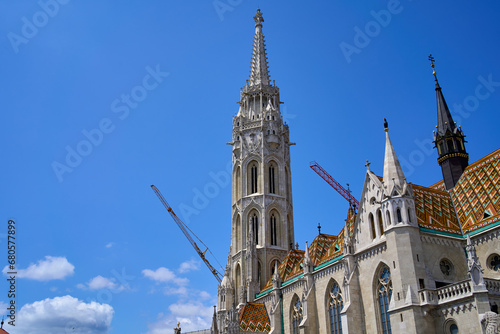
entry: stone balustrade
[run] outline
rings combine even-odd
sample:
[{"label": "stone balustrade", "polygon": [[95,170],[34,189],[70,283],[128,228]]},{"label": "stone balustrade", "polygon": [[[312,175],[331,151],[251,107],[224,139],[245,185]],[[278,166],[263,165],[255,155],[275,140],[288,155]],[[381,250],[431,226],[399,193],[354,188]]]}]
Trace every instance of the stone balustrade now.
[{"label": "stone balustrade", "polygon": [[494,279],[489,279],[485,278],[484,281],[489,294],[498,295],[500,295],[500,280]]},{"label": "stone balustrade", "polygon": [[419,290],[419,296],[421,305],[438,305],[461,299],[465,297],[472,296],[471,281],[467,280],[451,284],[447,286],[437,289],[425,289]]}]

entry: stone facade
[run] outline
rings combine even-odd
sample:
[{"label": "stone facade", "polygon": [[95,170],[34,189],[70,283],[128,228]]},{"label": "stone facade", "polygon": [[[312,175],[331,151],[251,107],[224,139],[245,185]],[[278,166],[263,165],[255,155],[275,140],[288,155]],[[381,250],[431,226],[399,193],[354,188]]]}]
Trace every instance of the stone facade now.
[{"label": "stone facade", "polygon": [[[427,187],[410,184],[405,178],[389,135],[389,126],[385,123],[386,142],[383,174],[381,178],[372,172],[368,163],[359,207],[356,212],[350,207],[345,226],[338,235],[320,234],[303,252],[294,246],[293,214],[291,179],[289,127],[283,123],[280,111],[279,89],[270,82],[262,28],[262,15],[259,10],[255,16],[255,35],[250,79],[241,91],[240,107],[233,119],[233,185],[231,245],[224,277],[218,291],[218,306],[211,333],[244,333],[269,332],[274,334],[337,333],[499,333],[498,306],[500,299],[500,149],[477,162],[465,167],[453,184],[443,182]],[[440,89],[436,88],[440,118],[447,122],[444,98]],[[462,144],[460,150],[466,153]]]}]

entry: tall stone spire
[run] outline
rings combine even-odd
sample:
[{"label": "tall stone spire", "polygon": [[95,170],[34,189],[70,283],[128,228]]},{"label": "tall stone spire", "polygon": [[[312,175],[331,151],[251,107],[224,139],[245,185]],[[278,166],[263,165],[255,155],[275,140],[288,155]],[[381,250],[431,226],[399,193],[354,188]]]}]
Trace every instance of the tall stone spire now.
[{"label": "tall stone spire", "polygon": [[267,61],[265,43],[264,36],[262,30],[262,23],[264,20],[260,9],[258,9],[256,15],[254,16],[255,24],[255,32],[252,57],[250,79],[250,85],[270,85],[269,72]]},{"label": "tall stone spire", "polygon": [[384,164],[383,179],[385,186],[390,188],[395,185],[401,188],[405,182],[405,178],[400,164],[389,136],[389,130],[387,121],[384,118],[384,126],[386,134],[386,140],[385,153]]},{"label": "tall stone spire", "polygon": [[241,305],[254,300],[255,296],[272,276],[272,270],[287,254],[294,242],[293,210],[290,155],[289,127],[284,121],[280,111],[281,103],[278,86],[270,82],[262,26],[264,20],[259,9],[254,17],[255,28],[250,79],[246,81],[246,85],[241,88],[238,112],[233,117],[232,148],[233,181],[231,246],[228,261],[236,305]]},{"label": "tall stone spire", "polygon": [[447,190],[453,188],[468,165],[468,155],[465,149],[465,137],[460,127],[457,127],[452,117],[444,97],[436,75],[434,59],[431,54],[429,57],[435,81],[435,86],[437,105],[437,117],[438,123],[434,132],[434,142],[438,150],[438,162],[442,169],[444,183]]}]

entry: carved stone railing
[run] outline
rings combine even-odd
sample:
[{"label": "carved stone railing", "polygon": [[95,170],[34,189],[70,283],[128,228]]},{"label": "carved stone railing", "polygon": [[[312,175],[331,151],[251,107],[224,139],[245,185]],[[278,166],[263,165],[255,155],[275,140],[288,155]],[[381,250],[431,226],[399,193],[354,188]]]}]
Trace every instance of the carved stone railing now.
[{"label": "carved stone railing", "polygon": [[498,295],[500,295],[500,280],[494,279],[490,279],[484,278],[485,285],[487,289],[489,294]]},{"label": "carved stone railing", "polygon": [[438,305],[461,299],[465,297],[469,297],[472,296],[471,281],[469,280],[459,282],[437,289],[425,289],[419,290],[419,296],[421,305]]}]

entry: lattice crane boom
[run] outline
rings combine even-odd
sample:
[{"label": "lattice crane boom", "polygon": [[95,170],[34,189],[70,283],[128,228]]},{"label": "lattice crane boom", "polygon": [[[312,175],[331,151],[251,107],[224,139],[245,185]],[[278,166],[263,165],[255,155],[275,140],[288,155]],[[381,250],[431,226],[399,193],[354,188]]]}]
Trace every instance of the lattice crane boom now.
[{"label": "lattice crane boom", "polygon": [[311,168],[321,177],[329,184],[342,196],[352,205],[355,209],[359,207],[359,202],[356,198],[351,195],[351,193],[342,186],[316,162],[311,162],[310,168]]},{"label": "lattice crane boom", "polygon": [[[210,263],[206,258],[205,255],[208,249],[199,238],[197,238],[195,234],[183,223],[181,219],[177,217],[173,210],[158,189],[158,188],[151,184],[151,187],[155,193],[176,223],[184,234],[200,257],[209,269],[220,284],[222,281],[222,276]],[[192,238],[191,234],[193,234],[206,248],[204,252],[200,250],[196,242]]]}]

